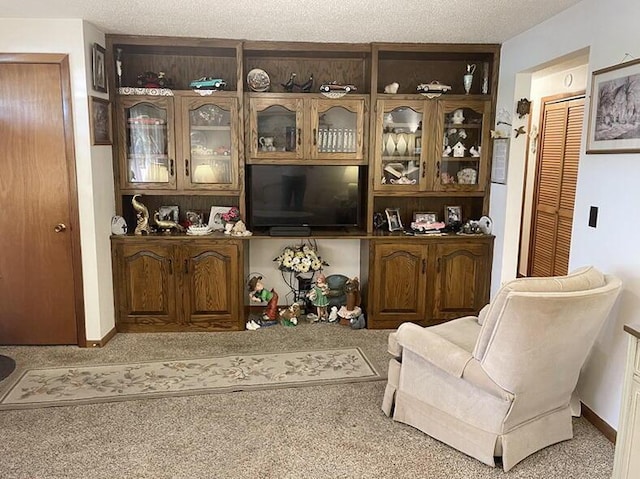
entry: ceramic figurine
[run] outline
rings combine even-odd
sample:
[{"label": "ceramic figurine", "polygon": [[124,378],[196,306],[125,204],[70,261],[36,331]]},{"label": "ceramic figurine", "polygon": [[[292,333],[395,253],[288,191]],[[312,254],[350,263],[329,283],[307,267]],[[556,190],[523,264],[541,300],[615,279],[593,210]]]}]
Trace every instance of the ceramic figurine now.
[{"label": "ceramic figurine", "polygon": [[160,214],[157,210],[154,214],[154,220],[159,229],[166,231],[164,232],[169,232],[174,229],[181,232],[185,232],[185,228],[175,221],[171,220],[165,220],[161,219]]},{"label": "ceramic figurine", "polygon": [[384,87],[384,93],[389,94],[396,94],[398,91],[399,87],[399,83],[395,82],[389,84]]},{"label": "ceramic figurine", "polygon": [[137,223],[134,233],[135,235],[150,234],[149,219],[149,213],[147,207],[136,199],[141,197],[141,195],[137,194],[132,197],[132,205],[135,211],[136,211]]},{"label": "ceramic figurine", "polygon": [[280,319],[285,326],[293,326],[297,325],[301,312],[300,306],[296,301],[292,305],[279,311],[279,315]]},{"label": "ceramic figurine", "polygon": [[306,93],[310,92],[311,91],[313,86],[314,78],[313,74],[311,74],[308,81],[298,86],[300,87],[301,92]]},{"label": "ceramic figurine", "polygon": [[317,315],[320,320],[327,320],[328,318],[327,307],[329,303],[328,297],[329,289],[324,275],[320,274],[316,282],[316,285],[311,289],[307,295],[313,304],[317,309]]},{"label": "ceramic figurine", "polygon": [[292,72],[288,81],[282,85],[286,92],[292,92],[295,85],[295,80],[294,82],[296,75],[297,74]]},{"label": "ceramic figurine", "polygon": [[248,283],[249,296],[251,301],[260,303],[266,301],[267,305],[263,315],[264,319],[272,320],[276,320],[278,316],[277,306],[278,304],[278,295],[273,288],[270,291],[266,290],[262,282],[262,276],[253,276]]}]

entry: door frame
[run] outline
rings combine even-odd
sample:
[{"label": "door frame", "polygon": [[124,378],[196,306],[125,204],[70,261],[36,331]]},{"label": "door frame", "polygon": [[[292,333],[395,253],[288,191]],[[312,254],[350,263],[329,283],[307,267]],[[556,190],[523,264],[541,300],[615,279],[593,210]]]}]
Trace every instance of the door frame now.
[{"label": "door frame", "polygon": [[[520,219],[520,225],[516,273],[518,277],[522,277],[521,270],[523,265],[525,267],[526,277],[530,276],[530,270],[531,266],[530,261],[533,244],[531,240],[535,226],[534,221],[535,217],[534,210],[535,204],[532,204],[531,214],[528,219],[525,216],[525,207],[528,183],[526,176],[530,159],[530,138],[527,143],[527,147],[524,168],[524,179]],[[542,152],[541,144],[545,109],[547,104],[552,104],[582,98],[586,100],[586,90],[579,90],[574,92],[569,92],[546,96],[540,98],[540,107],[538,125],[539,137],[535,140],[538,142],[534,159],[535,163],[535,172],[530,193],[534,202],[537,195],[540,163]],[[521,264],[522,257],[523,237],[525,220],[529,223],[528,241],[526,264]],[[527,130],[531,131],[531,122],[530,120]]]},{"label": "door frame", "polygon": [[85,319],[80,230],[74,134],[72,108],[72,92],[70,80],[70,73],[69,58],[67,54],[44,53],[0,53],[0,63],[54,64],[59,66],[61,81],[62,110],[64,129],[65,153],[69,188],[68,201],[70,227],[68,231],[71,242],[71,254],[73,274],[73,282],[76,330],[77,345],[81,347],[87,347]]}]

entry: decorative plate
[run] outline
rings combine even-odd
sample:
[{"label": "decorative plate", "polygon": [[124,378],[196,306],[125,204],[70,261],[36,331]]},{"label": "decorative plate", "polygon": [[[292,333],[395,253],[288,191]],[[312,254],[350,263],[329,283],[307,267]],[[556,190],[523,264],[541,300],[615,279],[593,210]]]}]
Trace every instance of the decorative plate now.
[{"label": "decorative plate", "polygon": [[252,91],[259,92],[265,92],[269,90],[270,86],[270,79],[268,75],[264,70],[255,68],[248,72],[247,79],[247,83],[249,87]]},{"label": "decorative plate", "polygon": [[492,230],[493,223],[490,217],[488,216],[482,216],[478,221],[479,227],[482,233],[485,234],[491,234]]},{"label": "decorative plate", "polygon": [[126,222],[124,218],[116,215],[112,218],[111,227],[112,234],[117,235],[125,235],[127,232],[127,226]]}]

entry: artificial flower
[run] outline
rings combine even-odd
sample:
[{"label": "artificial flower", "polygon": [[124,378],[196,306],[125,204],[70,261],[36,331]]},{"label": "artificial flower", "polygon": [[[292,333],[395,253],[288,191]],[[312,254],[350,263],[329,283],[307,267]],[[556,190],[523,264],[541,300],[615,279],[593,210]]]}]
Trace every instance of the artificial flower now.
[{"label": "artificial flower", "polygon": [[281,254],[274,259],[278,264],[278,268],[283,271],[298,273],[316,272],[322,270],[324,266],[328,266],[328,263],[322,260],[312,246],[306,245],[290,246],[284,248]]}]

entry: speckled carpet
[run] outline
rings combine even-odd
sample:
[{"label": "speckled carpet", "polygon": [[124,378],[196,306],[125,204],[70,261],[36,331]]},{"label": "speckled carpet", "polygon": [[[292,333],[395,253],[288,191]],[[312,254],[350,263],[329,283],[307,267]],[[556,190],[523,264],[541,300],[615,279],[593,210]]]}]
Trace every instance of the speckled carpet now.
[{"label": "speckled carpet", "polygon": [[317,351],[225,356],[221,357],[92,366],[34,369],[26,370],[18,380],[0,399],[0,409],[5,409],[86,404],[97,402],[155,398],[173,395],[183,395],[234,392],[256,389],[316,385],[381,379],[358,348]]},{"label": "speckled carpet", "polygon": [[[614,446],[584,418],[574,419],[574,438],[538,451],[515,466],[509,473],[483,464],[409,426],[395,422],[380,411],[386,381],[369,381],[352,383],[183,396],[43,408],[0,411],[0,478],[5,479],[332,479],[575,479],[611,479]],[[278,326],[255,331],[199,333],[118,334],[103,348],[0,346],[0,352],[15,359],[20,369],[135,362],[245,354],[359,347],[380,374],[386,375],[389,356],[386,350],[389,330],[356,330],[326,323],[288,328]],[[0,396],[21,372],[17,371],[7,380],[0,382]]]}]

